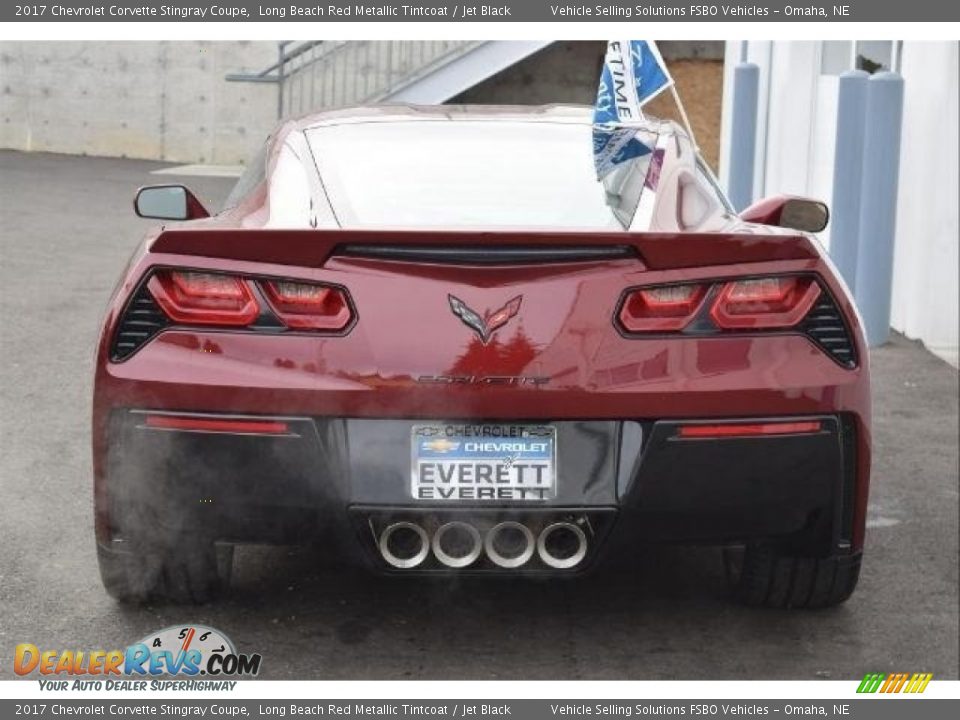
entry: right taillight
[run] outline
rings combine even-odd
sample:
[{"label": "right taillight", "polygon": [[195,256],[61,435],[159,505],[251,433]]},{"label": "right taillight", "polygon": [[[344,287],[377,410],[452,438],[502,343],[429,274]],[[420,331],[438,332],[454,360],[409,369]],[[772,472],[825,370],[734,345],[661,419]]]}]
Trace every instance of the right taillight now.
[{"label": "right taillight", "polygon": [[771,276],[724,281],[713,281],[645,287],[630,291],[623,302],[618,317],[619,325],[629,333],[691,332],[690,327],[695,327],[697,332],[709,332],[711,326],[718,330],[783,329],[795,326],[807,316],[821,295],[821,288],[812,276]]},{"label": "right taillight", "polygon": [[692,320],[702,305],[710,284],[681,284],[640,289],[631,293],[623,304],[619,317],[622,326],[629,332],[665,332],[681,330]]},{"label": "right taillight", "polygon": [[752,277],[733,279],[707,279],[691,283],[649,286],[630,289],[625,293],[614,322],[625,336],[637,338],[665,334],[692,337],[715,337],[727,334],[757,333],[787,331],[804,335],[845,369],[857,367],[857,353],[853,335],[841,309],[828,291],[814,275],[801,275]]},{"label": "right taillight", "polygon": [[238,277],[224,274],[189,271],[161,271],[154,275],[148,283],[148,288],[163,312],[174,322],[194,325],[237,326],[249,326],[259,315],[259,306],[251,290],[244,280]]},{"label": "right taillight", "polygon": [[741,280],[726,283],[713,303],[710,312],[714,324],[723,329],[742,329],[787,328],[796,325],[810,311],[820,294],[820,288],[812,278],[789,276],[785,277],[769,277]]}]

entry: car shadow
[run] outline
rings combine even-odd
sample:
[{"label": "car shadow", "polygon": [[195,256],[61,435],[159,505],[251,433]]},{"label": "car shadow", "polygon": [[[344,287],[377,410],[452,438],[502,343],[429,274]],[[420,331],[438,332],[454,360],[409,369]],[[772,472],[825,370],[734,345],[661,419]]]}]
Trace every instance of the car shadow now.
[{"label": "car shadow", "polygon": [[[387,577],[326,562],[323,549],[243,547],[238,550],[230,590],[216,602],[191,609],[171,606],[150,607],[153,617],[204,622],[224,630],[243,651],[264,653],[264,679],[657,679],[738,677],[748,673],[764,677],[796,677],[796,671],[783,654],[809,641],[808,613],[743,608],[730,597],[718,548],[640,547],[633,563],[603,568],[567,579],[499,576]],[[828,640],[834,623],[822,624],[816,634]],[[756,648],[752,655],[728,651],[743,645]],[[845,613],[841,608],[823,614]]]}]

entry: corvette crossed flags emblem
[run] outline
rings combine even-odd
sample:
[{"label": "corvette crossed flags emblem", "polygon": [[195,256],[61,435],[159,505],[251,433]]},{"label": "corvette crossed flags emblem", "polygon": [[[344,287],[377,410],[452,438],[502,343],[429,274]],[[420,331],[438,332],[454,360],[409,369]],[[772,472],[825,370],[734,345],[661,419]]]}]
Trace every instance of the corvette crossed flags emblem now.
[{"label": "corvette crossed flags emblem", "polygon": [[451,294],[448,298],[452,312],[465,324],[476,332],[483,344],[487,344],[496,330],[506,324],[519,310],[523,295],[518,295],[510,300],[502,307],[492,312],[488,311],[482,316],[468,306],[461,300]]}]

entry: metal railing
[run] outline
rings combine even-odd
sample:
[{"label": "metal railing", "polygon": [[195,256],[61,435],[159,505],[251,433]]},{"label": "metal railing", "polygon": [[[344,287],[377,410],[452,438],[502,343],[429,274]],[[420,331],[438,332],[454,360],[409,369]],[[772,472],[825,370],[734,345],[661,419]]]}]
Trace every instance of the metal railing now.
[{"label": "metal railing", "polygon": [[274,83],[278,86],[277,119],[318,110],[376,101],[392,95],[481,44],[474,41],[439,41],[306,41],[298,43],[287,41],[278,43],[278,61],[259,73],[236,73],[225,76],[228,81]]}]

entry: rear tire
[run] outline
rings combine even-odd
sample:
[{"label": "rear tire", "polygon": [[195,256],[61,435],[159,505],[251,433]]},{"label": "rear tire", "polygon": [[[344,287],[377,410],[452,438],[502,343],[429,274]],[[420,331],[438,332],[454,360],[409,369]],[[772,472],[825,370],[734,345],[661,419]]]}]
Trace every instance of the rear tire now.
[{"label": "rear tire", "polygon": [[[98,546],[98,557],[102,581],[108,593],[121,602],[140,603],[151,600],[197,605],[212,600],[229,581],[234,547],[216,543],[208,507],[197,502],[199,493],[189,479],[171,471],[150,470],[131,467],[115,471],[109,482],[111,497],[107,503],[112,540]],[[174,455],[174,450],[160,444],[155,450]],[[146,468],[154,468],[155,460],[143,463]]]},{"label": "rear tire", "polygon": [[781,608],[824,608],[837,605],[847,600],[856,588],[861,564],[861,554],[838,554],[820,558],[791,555],[771,544],[752,544],[742,548],[724,548],[724,560],[728,579],[738,600],[747,606]]},{"label": "rear tire", "polygon": [[233,545],[216,545],[212,542],[197,542],[192,538],[189,543],[184,541],[183,546],[151,549],[131,547],[108,548],[98,544],[98,559],[103,586],[111,596],[123,603],[140,603],[150,600],[161,600],[184,604],[198,604],[211,601],[228,584],[233,558]]}]

